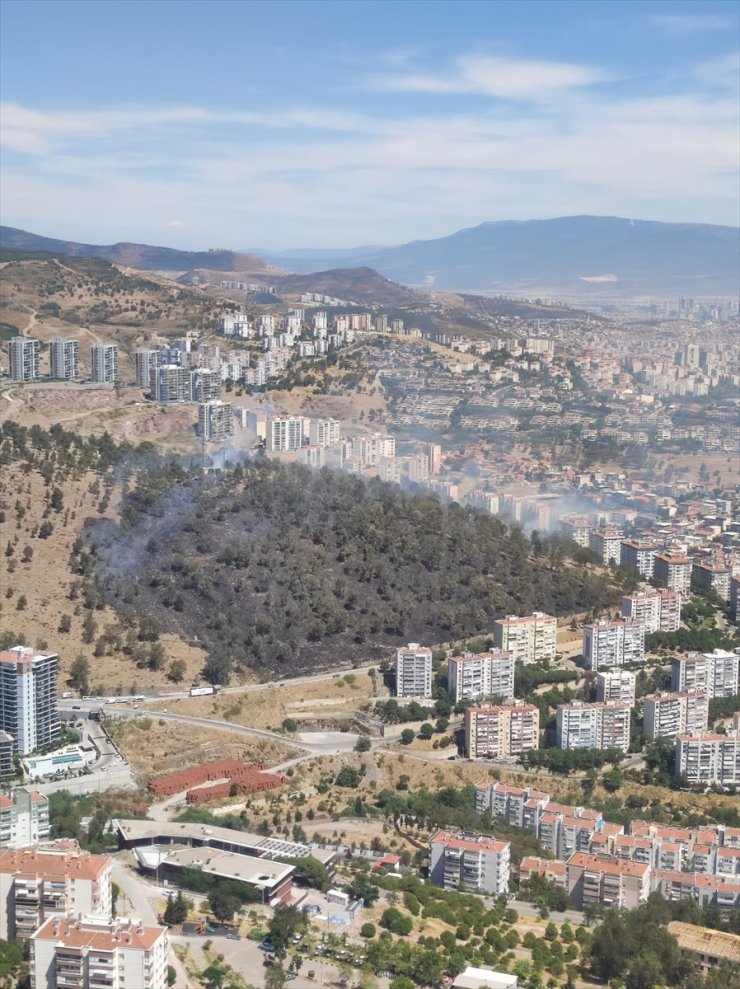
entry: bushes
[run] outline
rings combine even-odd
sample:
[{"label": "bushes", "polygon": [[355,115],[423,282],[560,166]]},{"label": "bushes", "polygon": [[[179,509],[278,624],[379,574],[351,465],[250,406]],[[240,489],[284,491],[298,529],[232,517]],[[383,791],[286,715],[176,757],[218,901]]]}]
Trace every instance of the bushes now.
[{"label": "bushes", "polygon": [[397,909],[393,907],[388,907],[383,913],[380,920],[380,925],[395,934],[402,936],[408,935],[413,928],[413,922],[410,917],[402,913]]}]

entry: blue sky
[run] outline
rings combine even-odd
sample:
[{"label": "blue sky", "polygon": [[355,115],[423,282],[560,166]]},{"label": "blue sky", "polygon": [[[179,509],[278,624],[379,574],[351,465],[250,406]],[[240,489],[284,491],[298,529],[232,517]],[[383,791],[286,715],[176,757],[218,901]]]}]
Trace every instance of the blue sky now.
[{"label": "blue sky", "polygon": [[722,0],[695,2],[578,2],[464,2],[353,0],[248,2],[152,0],[1,0],[0,136],[2,143],[1,221],[49,236],[96,242],[132,240],[183,247],[286,248],[388,244],[439,236],[488,220],[521,219],[592,213],[664,220],[738,224],[739,4]]}]

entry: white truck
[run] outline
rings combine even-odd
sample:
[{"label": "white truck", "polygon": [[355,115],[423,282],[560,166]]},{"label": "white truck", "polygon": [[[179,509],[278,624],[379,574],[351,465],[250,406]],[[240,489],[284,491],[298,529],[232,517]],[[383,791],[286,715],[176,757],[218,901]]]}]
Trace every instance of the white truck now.
[{"label": "white truck", "polygon": [[216,692],[213,685],[203,685],[201,686],[195,685],[190,687],[189,694],[191,697],[211,695]]}]

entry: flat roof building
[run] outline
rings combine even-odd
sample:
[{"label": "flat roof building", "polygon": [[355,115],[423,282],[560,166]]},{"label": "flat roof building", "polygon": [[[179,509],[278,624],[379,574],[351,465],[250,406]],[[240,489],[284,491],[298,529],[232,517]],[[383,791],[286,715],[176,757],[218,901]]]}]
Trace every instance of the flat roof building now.
[{"label": "flat roof building", "polygon": [[645,626],[640,622],[623,618],[615,621],[602,620],[583,626],[583,654],[588,668],[596,672],[606,667],[613,668],[644,661]]},{"label": "flat roof building", "polygon": [[497,895],[508,893],[510,872],[510,843],[485,836],[463,832],[439,831],[430,838],[430,879],[435,885],[448,889],[457,890],[461,887]]},{"label": "flat roof building", "polygon": [[50,827],[48,803],[47,797],[35,790],[20,787],[12,790],[9,796],[0,795],[0,848],[18,848],[38,844],[47,840],[50,834]]},{"label": "flat roof building", "polygon": [[431,698],[433,672],[432,665],[432,650],[417,643],[410,643],[405,647],[399,648],[396,653],[395,667],[396,681],[396,696],[400,697],[423,698]]},{"label": "flat roof building", "polygon": [[502,700],[514,699],[514,687],[515,661],[512,652],[495,651],[475,654],[468,652],[448,660],[448,690],[455,704],[466,699],[496,698]]},{"label": "flat roof building", "polygon": [[42,747],[54,743],[59,737],[61,728],[57,702],[58,653],[43,652],[24,646],[17,646],[0,653],[0,729],[14,738],[14,754],[24,756]]},{"label": "flat roof building", "polygon": [[529,751],[539,748],[539,709],[534,705],[518,705],[475,707],[468,707],[465,711],[465,746],[468,757],[472,759],[487,759],[505,756],[517,756]]},{"label": "flat roof building", "polygon": [[524,664],[537,664],[554,660],[556,653],[556,644],[557,622],[555,618],[542,612],[535,612],[531,615],[522,617],[510,615],[493,623],[494,646],[497,650],[512,653],[515,661]]},{"label": "flat roof building", "polygon": [[644,698],[643,724],[646,736],[649,740],[654,741],[660,738],[674,738],[680,734],[695,735],[707,730],[708,723],[708,699],[706,694],[691,692],[676,692],[670,693],[649,695]]}]

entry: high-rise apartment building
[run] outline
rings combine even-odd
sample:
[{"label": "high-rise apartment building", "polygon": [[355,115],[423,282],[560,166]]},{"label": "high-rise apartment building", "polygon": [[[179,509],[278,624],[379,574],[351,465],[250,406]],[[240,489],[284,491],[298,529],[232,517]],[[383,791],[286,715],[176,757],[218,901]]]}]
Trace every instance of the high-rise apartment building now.
[{"label": "high-rise apartment building", "polygon": [[266,452],[280,452],[297,450],[301,447],[303,440],[303,418],[299,416],[290,416],[286,417],[273,417],[267,420],[266,439]]},{"label": "high-rise apartment building", "polygon": [[575,702],[571,704],[558,706],[556,717],[556,745],[562,749],[584,749],[591,748],[602,749],[617,748],[626,752],[629,746],[630,734],[630,705],[623,703],[591,703]]},{"label": "high-rise apartment building", "polygon": [[703,654],[695,652],[691,652],[671,660],[671,691],[703,693],[711,699],[717,697],[731,697],[738,694],[740,658],[737,654],[716,648],[712,653]]},{"label": "high-rise apartment building", "polygon": [[190,370],[177,364],[163,364],[152,369],[152,374],[154,385],[151,395],[158,404],[180,404],[192,401],[192,374]]},{"label": "high-rise apartment building", "polygon": [[167,927],[156,925],[146,926],[136,919],[123,919],[112,921],[108,918],[89,917],[76,914],[69,917],[48,919],[32,937],[30,963],[32,989],[63,989],[67,987],[83,987],[87,989],[167,989],[169,943]]},{"label": "high-rise apartment building", "polygon": [[340,438],[340,424],[339,420],[330,418],[331,419],[311,419],[309,423],[309,441],[311,445],[327,448],[339,442]]},{"label": "high-rise apartment building", "polygon": [[79,348],[77,339],[69,339],[58,335],[51,340],[49,353],[50,377],[59,380],[76,380],[79,376]]},{"label": "high-rise apartment building", "polygon": [[677,631],[680,626],[681,604],[681,596],[675,591],[664,588],[636,592],[623,597],[621,607],[622,617],[640,622],[644,625],[646,634]]},{"label": "high-rise apartment building", "polygon": [[679,735],[697,735],[707,730],[708,722],[708,699],[705,693],[675,692],[671,693],[650,695],[645,697],[643,719],[645,733],[647,738],[654,741],[660,738],[670,738]]},{"label": "high-rise apartment building", "polygon": [[690,784],[733,786],[740,783],[740,733],[736,732],[726,735],[705,733],[694,736],[678,735],[676,742],[675,769],[678,774],[686,777]]},{"label": "high-rise apartment building", "polygon": [[465,745],[468,758],[475,759],[489,759],[504,756],[518,756],[525,752],[539,748],[539,709],[534,705],[515,705],[476,707],[468,707],[465,711]]},{"label": "high-rise apartment building", "polygon": [[635,704],[636,686],[636,673],[619,668],[618,669],[599,672],[596,677],[596,701],[604,703],[613,701],[629,704],[631,708]]},{"label": "high-rise apartment building", "polygon": [[477,654],[467,653],[448,659],[448,690],[455,704],[465,699],[496,698],[505,700],[514,698],[514,677],[515,665],[512,653],[499,651]]},{"label": "high-rise apartment building", "polygon": [[508,893],[511,861],[510,843],[493,838],[464,832],[439,831],[432,836],[429,843],[430,859],[430,879],[435,885],[447,889],[457,890],[461,888],[483,892],[493,895],[502,895]]},{"label": "high-rise apartment building", "polygon": [[740,616],[740,576],[732,576],[730,580],[730,616],[733,621],[737,621]]},{"label": "high-rise apartment building", "polygon": [[651,579],[653,575],[654,559],[658,549],[654,544],[647,542],[642,542],[631,540],[623,540],[621,544],[621,565],[634,567],[646,581]]},{"label": "high-rise apartment building", "polygon": [[136,386],[153,394],[156,389],[156,380],[154,377],[156,371],[160,366],[162,362],[162,354],[161,350],[154,348],[140,348],[135,351],[135,366]]},{"label": "high-rise apartment building", "polygon": [[9,360],[9,377],[15,381],[36,381],[40,375],[40,345],[39,340],[18,336],[11,339],[8,346]]},{"label": "high-rise apartment building", "polygon": [[654,570],[654,580],[660,586],[666,587],[679,593],[685,598],[690,594],[691,584],[692,563],[686,556],[663,553],[659,553],[655,555]]},{"label": "high-rise apartment building", "polygon": [[56,741],[60,733],[60,721],[57,705],[58,654],[54,653],[40,652],[28,647],[17,646],[0,653],[0,729],[13,736],[15,753],[23,756]]},{"label": "high-rise apartment building", "polygon": [[234,430],[234,417],[232,405],[218,400],[203,403],[199,404],[198,435],[203,439],[210,442],[221,442],[233,436]]},{"label": "high-rise apartment building", "polygon": [[28,938],[48,918],[80,913],[109,918],[111,913],[111,875],[112,861],[109,857],[67,848],[28,848],[0,851],[0,938],[8,940]]},{"label": "high-rise apartment building", "polygon": [[99,343],[90,347],[90,359],[91,381],[95,383],[115,383],[118,379],[118,349],[116,345]]},{"label": "high-rise apartment building", "polygon": [[494,622],[493,629],[494,644],[497,650],[512,653],[515,661],[525,664],[538,664],[556,657],[556,645],[557,619],[541,612],[534,612],[531,616],[519,617],[511,615]]},{"label": "high-rise apartment building", "polygon": [[724,566],[706,563],[694,563],[692,567],[692,583],[699,589],[714,591],[725,602],[730,602],[730,582],[732,575],[731,568]]},{"label": "high-rise apartment building", "polygon": [[621,560],[621,546],[624,535],[621,530],[614,528],[599,527],[591,532],[589,538],[589,547],[601,560],[605,566],[612,564],[619,566]]},{"label": "high-rise apartment building", "polygon": [[204,403],[218,400],[221,392],[221,377],[219,371],[212,370],[206,367],[195,368],[192,372],[192,395],[193,401]]},{"label": "high-rise apartment building", "polygon": [[37,791],[25,788],[14,788],[8,796],[0,795],[0,848],[20,848],[41,843],[49,839],[50,831],[49,811],[47,798]]},{"label": "high-rise apartment building", "polygon": [[590,534],[593,530],[594,526],[587,518],[576,516],[563,516],[559,522],[559,530],[562,537],[573,542],[577,545],[585,548],[589,547]]},{"label": "high-rise apartment building", "polygon": [[397,650],[395,663],[396,685],[396,696],[400,697],[421,698],[431,698],[433,677],[432,668],[432,650],[421,646],[417,643],[409,643],[408,645]]},{"label": "high-rise apartment building", "polygon": [[644,647],[645,629],[641,622],[624,619],[613,621],[601,620],[583,627],[583,654],[587,667],[595,672],[607,667],[619,667],[644,660]]}]

